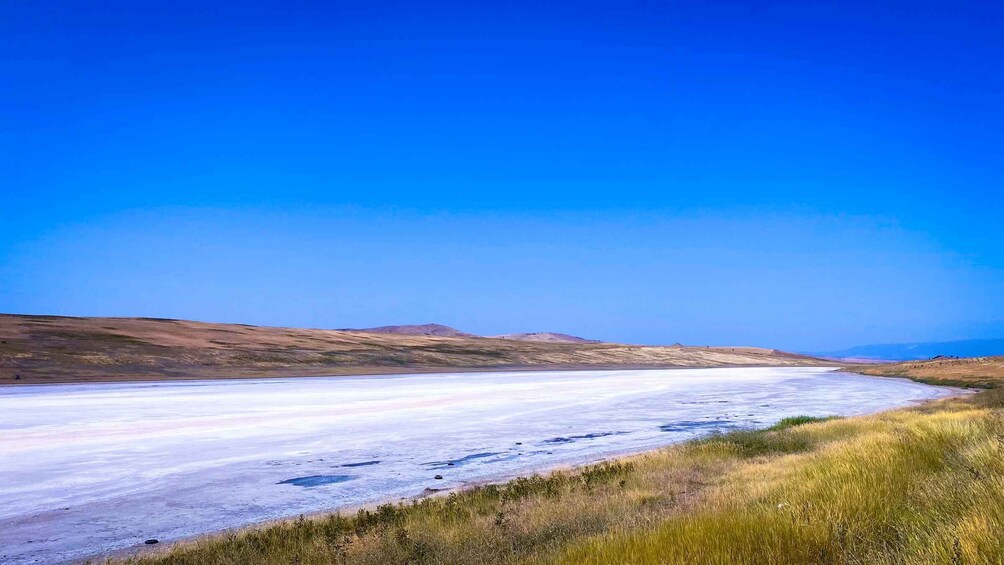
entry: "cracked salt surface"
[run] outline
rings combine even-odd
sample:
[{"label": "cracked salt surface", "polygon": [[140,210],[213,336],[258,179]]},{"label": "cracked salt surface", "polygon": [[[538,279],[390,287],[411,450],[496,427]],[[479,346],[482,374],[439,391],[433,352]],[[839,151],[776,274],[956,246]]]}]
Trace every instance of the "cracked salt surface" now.
[{"label": "cracked salt surface", "polygon": [[702,369],[488,373],[4,387],[0,395],[0,563],[52,563],[138,545],[150,537],[165,541],[282,517],[400,498],[653,448],[719,430],[768,426],[783,417],[863,414],[956,392],[902,380],[866,377],[819,368],[732,368]]}]

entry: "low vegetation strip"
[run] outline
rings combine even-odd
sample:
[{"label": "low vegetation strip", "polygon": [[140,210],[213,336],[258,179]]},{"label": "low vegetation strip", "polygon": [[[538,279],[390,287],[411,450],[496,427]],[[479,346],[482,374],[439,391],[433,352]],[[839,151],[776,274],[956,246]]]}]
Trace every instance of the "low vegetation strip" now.
[{"label": "low vegetation strip", "polygon": [[913,361],[885,364],[856,366],[848,369],[863,374],[875,376],[903,377],[928,384],[982,389],[995,388],[1004,383],[1004,356],[991,356],[987,357],[959,358],[938,358],[921,361]]},{"label": "low vegetation strip", "polygon": [[125,560],[135,565],[270,563],[328,564],[446,563],[754,563],[779,564],[854,563],[1004,563],[1004,392],[999,389],[867,417],[818,421],[808,418],[788,419],[772,429],[721,434],[612,463],[533,477],[346,515],[294,520],[201,539]]}]

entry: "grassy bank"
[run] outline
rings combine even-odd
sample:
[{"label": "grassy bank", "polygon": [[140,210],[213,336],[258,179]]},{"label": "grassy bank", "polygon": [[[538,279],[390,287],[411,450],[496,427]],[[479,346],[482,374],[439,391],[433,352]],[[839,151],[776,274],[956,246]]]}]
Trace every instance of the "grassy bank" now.
[{"label": "grassy bank", "polygon": [[1004,383],[1004,356],[989,356],[987,357],[961,358],[938,358],[929,360],[858,366],[847,369],[864,374],[876,376],[903,377],[928,384],[968,388],[985,389],[995,388]]},{"label": "grassy bank", "polygon": [[[804,453],[750,461],[733,469],[702,496],[698,506],[645,531],[615,532],[573,544],[560,554],[559,563],[872,563],[1004,563],[1004,424],[1001,393],[996,391],[965,400],[955,400],[917,409],[892,412],[878,416],[809,426],[789,432],[792,440],[810,445]],[[734,458],[729,439],[689,449],[706,449],[725,458]]]},{"label": "grassy bank", "polygon": [[520,479],[504,484],[343,516],[295,520],[183,544],[127,562],[144,564],[331,563],[751,563],[1001,563],[1004,558],[1004,391],[997,390],[867,417],[816,422],[809,419],[791,419],[769,430],[731,433],[577,471]]}]

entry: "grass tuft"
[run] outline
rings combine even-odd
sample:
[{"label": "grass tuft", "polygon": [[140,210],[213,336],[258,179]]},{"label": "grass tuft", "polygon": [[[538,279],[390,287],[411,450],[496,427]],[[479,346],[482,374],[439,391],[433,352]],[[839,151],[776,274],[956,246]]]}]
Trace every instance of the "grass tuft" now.
[{"label": "grass tuft", "polygon": [[801,415],[803,416],[787,417],[780,420],[775,424],[767,428],[768,431],[779,431],[794,427],[811,423],[826,422],[837,418],[836,416],[818,417]]}]

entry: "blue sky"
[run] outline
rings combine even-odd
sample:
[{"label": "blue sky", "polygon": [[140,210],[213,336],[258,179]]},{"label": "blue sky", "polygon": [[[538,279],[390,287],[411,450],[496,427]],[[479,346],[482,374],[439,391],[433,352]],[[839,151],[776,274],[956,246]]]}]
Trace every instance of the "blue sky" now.
[{"label": "blue sky", "polygon": [[480,333],[550,330],[639,343],[750,344],[822,351],[863,343],[1004,336],[1004,171],[1000,162],[1004,141],[1002,9],[990,3],[686,3],[298,3],[30,3],[0,5],[0,191],[0,311],[76,315],[144,315],[291,326],[346,327],[437,321]]}]

